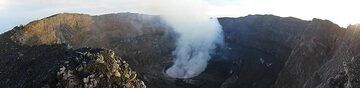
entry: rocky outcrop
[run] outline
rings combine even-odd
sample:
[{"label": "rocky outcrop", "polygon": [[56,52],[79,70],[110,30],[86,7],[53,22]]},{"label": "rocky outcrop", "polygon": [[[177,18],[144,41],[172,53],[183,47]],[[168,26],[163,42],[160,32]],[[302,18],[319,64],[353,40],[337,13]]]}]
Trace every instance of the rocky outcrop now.
[{"label": "rocky outcrop", "polygon": [[87,88],[104,87],[127,88],[146,88],[144,82],[137,77],[137,73],[131,69],[127,63],[123,60],[115,55],[114,51],[94,48],[83,48],[74,50],[70,46],[65,44],[43,45],[28,46],[26,45],[20,45],[10,40],[10,35],[15,31],[10,31],[0,36],[0,44],[1,48],[0,55],[0,79],[1,77],[0,83],[1,87],[9,88],[28,87],[57,87],[64,88],[62,87],[75,88]]},{"label": "rocky outcrop", "polygon": [[74,53],[71,57],[67,57],[64,62],[63,66],[60,67],[57,73],[58,78],[60,87],[72,87],[76,88],[83,87],[87,88],[90,87],[114,87],[137,88],[146,88],[145,83],[137,78],[137,73],[129,68],[129,64],[117,57],[116,57],[114,52],[109,50],[96,49],[86,48],[82,48],[75,51],[75,55]]},{"label": "rocky outcrop", "polygon": [[328,78],[328,80],[322,83],[323,84],[317,87],[330,88],[356,88],[360,87],[360,80],[359,76],[360,70],[359,65],[360,61],[359,57],[352,57],[350,61],[344,62],[343,63],[342,68],[344,70],[339,71],[336,75],[330,78]]}]

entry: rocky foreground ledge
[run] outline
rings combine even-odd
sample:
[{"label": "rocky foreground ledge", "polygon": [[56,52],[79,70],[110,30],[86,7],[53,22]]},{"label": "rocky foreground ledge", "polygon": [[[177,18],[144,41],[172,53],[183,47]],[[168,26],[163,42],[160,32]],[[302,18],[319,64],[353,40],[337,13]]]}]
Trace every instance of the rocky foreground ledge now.
[{"label": "rocky foreground ledge", "polygon": [[69,45],[63,44],[47,45],[29,46],[23,45],[19,45],[13,42],[9,41],[6,35],[12,32],[8,32],[0,36],[1,44],[0,55],[1,58],[0,63],[0,83],[1,87],[6,88],[17,88],[21,87],[25,88],[32,87],[38,88],[43,87],[47,88],[48,87],[54,88],[55,87],[86,88],[90,88],[94,87],[105,88],[103,87],[112,88],[146,88],[145,83],[137,78],[137,73],[131,69],[127,63],[123,60],[115,55],[114,51],[96,48],[88,48],[72,49]]}]

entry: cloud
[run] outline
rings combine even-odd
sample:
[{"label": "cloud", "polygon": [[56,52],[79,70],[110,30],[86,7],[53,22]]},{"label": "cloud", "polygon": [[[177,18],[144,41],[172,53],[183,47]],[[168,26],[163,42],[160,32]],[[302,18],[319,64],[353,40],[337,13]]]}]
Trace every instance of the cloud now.
[{"label": "cloud", "polygon": [[358,12],[358,6],[359,0],[234,0],[228,1],[232,3],[226,3],[226,5],[223,5],[224,3],[219,4],[220,0],[208,0],[214,3],[209,4],[212,10],[208,13],[217,16],[230,16],[234,17],[243,16],[250,14],[272,14],[281,16],[285,17],[289,16],[296,17],[307,20],[311,20],[312,18],[316,18],[327,19],[333,21],[341,26],[346,27],[348,24],[353,23],[360,22],[360,12]]},{"label": "cloud", "polygon": [[[315,17],[323,19],[328,19],[343,26],[346,26],[350,23],[360,22],[360,12],[358,12],[358,6],[359,0],[203,0],[207,2],[208,9],[209,9],[207,13],[212,16],[230,16],[235,17],[244,16],[250,14],[272,14],[282,16],[290,16],[297,17],[303,19],[309,20]],[[33,20],[38,19],[62,12],[74,12],[91,14],[95,15],[102,14],[120,12],[129,12],[152,13],[150,12],[146,12],[147,8],[143,7],[150,3],[145,0],[0,0],[0,33],[10,29],[15,26],[21,24],[25,24]]]},{"label": "cloud", "polygon": [[6,2],[2,0],[0,0],[0,11],[4,10],[6,6]]}]

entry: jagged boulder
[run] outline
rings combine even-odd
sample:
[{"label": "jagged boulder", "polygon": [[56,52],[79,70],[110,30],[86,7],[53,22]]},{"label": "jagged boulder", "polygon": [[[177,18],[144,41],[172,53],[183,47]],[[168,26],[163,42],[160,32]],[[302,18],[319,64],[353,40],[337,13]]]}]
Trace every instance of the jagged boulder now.
[{"label": "jagged boulder", "polygon": [[120,58],[115,56],[114,51],[99,49],[83,48],[74,51],[70,56],[65,58],[65,60],[62,65],[59,69],[57,73],[57,79],[59,79],[57,86],[64,87],[82,88],[96,87],[100,87],[104,88],[104,87],[137,88],[146,88],[145,83],[137,78],[137,73],[129,68],[129,64],[128,64]]}]

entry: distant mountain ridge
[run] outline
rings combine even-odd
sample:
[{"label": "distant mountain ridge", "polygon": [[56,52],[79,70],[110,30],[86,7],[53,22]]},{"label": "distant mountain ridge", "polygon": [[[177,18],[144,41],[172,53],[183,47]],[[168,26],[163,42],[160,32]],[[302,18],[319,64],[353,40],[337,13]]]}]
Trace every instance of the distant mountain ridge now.
[{"label": "distant mountain ridge", "polygon": [[[83,47],[89,47],[109,49],[113,50],[115,54],[121,56],[122,60],[126,61],[133,70],[137,72],[139,80],[143,80],[146,86],[152,88],[240,88],[267,88],[271,87],[276,88],[312,88],[316,87],[323,88],[339,87],[352,88],[359,87],[359,82],[356,81],[360,72],[358,68],[359,45],[357,44],[360,38],[358,32],[360,25],[351,25],[347,28],[342,28],[335,24],[327,20],[315,19],[307,21],[291,17],[282,17],[270,15],[252,15],[236,18],[218,18],[219,21],[223,28],[226,46],[217,48],[216,53],[212,57],[207,69],[199,76],[189,79],[176,79],[168,77],[164,73],[164,69],[171,65],[172,52],[175,48],[174,41],[178,35],[172,31],[171,27],[166,24],[160,16],[131,13],[125,13],[109,14],[94,16],[84,14],[68,13],[61,13],[39,20],[31,22],[27,25],[15,27],[14,29],[1,35],[0,39],[2,42],[0,53],[0,57],[4,58],[15,58],[18,51],[14,51],[8,46],[15,47],[34,47],[44,45],[50,45],[47,47],[55,47],[56,44],[67,44],[75,49]],[[7,83],[12,84],[14,79],[9,79],[10,81],[2,80],[0,83]],[[8,59],[0,59],[0,64],[5,65]],[[11,72],[10,69],[1,68],[0,72]],[[61,49],[55,52],[62,52]],[[51,62],[55,64],[59,62]],[[15,84],[7,87],[15,86]]]}]

